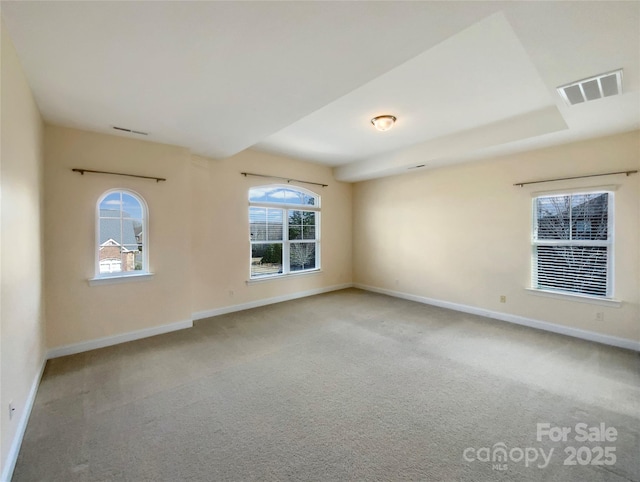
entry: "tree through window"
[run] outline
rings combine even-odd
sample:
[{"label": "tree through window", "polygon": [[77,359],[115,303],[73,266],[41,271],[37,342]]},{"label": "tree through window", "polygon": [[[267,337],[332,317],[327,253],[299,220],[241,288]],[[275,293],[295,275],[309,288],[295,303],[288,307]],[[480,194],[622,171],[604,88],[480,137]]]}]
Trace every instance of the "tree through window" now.
[{"label": "tree through window", "polygon": [[573,293],[598,297],[611,297],[612,223],[613,192],[596,192],[575,194],[543,196],[534,198],[533,252],[532,285],[534,289]]},{"label": "tree through window", "polygon": [[249,189],[249,225],[251,250],[250,261],[250,278],[257,278],[290,274],[294,272],[306,271],[319,269],[320,265],[319,253],[320,197],[316,194],[306,190],[284,186],[262,186]]}]

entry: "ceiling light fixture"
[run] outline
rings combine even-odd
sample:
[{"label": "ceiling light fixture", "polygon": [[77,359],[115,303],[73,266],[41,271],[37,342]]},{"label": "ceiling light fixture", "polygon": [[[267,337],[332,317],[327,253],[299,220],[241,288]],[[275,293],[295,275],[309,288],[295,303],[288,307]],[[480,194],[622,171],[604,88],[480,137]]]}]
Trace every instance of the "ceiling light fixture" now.
[{"label": "ceiling light fixture", "polygon": [[377,130],[382,131],[386,131],[391,129],[396,121],[396,117],[392,115],[381,115],[371,119],[371,122]]}]

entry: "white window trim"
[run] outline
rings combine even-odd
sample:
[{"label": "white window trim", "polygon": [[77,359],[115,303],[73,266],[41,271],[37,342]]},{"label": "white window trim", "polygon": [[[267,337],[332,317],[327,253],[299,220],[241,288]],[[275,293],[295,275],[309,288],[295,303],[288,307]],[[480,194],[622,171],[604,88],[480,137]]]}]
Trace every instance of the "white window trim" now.
[{"label": "white window trim", "polygon": [[[121,282],[141,281],[145,279],[152,279],[154,274],[149,269],[149,211],[145,198],[135,191],[125,188],[114,188],[103,192],[98,198],[95,204],[95,215],[94,219],[95,229],[94,264],[94,277],[88,280],[90,286],[106,284],[113,284]],[[145,233],[142,256],[144,269],[133,272],[107,273],[101,274],[99,254],[100,246],[100,205],[103,199],[113,192],[123,192],[134,196],[141,204],[143,211],[143,233]]]},{"label": "white window trim", "polygon": [[[252,189],[262,187],[267,188],[280,188],[300,191],[315,198],[318,204],[313,205],[307,205],[291,203],[279,203],[255,201],[249,200],[248,208],[255,207],[262,207],[283,210],[283,239],[286,232],[287,240],[275,241],[275,243],[282,243],[282,258],[283,273],[279,273],[256,277],[251,277],[251,262],[252,246],[255,244],[266,244],[261,241],[256,242],[249,240],[249,277],[246,283],[250,284],[310,274],[315,274],[321,271],[321,197],[318,193],[296,186],[281,184],[270,184],[250,187],[248,191],[249,198]],[[312,211],[316,213],[316,238],[313,242],[316,246],[316,267],[305,270],[291,271],[288,263],[290,252],[290,245],[292,241],[288,240],[288,210],[307,211]]]},{"label": "white window trim", "polygon": [[621,307],[623,302],[617,299],[611,298],[596,297],[577,293],[564,292],[533,288],[525,288],[528,293],[532,295],[565,300],[570,301],[586,303],[619,308]]},{"label": "white window trim", "polygon": [[264,276],[256,278],[251,278],[245,281],[247,285],[256,284],[268,281],[278,280],[282,280],[290,278],[302,277],[307,276],[319,274],[323,272],[321,268],[317,268],[313,269],[300,271],[291,272],[286,274],[279,274]]},{"label": "white window trim", "polygon": [[113,276],[112,274],[92,278],[88,280],[89,286],[103,285],[125,283],[132,282],[147,281],[153,279],[155,274],[150,272],[144,272],[140,273]]},{"label": "white window trim", "polygon": [[[570,299],[574,301],[580,301],[619,307],[622,302],[614,298],[615,288],[614,256],[615,236],[614,226],[615,210],[615,199],[614,192],[618,186],[605,186],[569,189],[531,193],[532,197],[531,240],[531,285],[527,290],[533,294],[555,298]],[[533,286],[534,272],[536,268],[535,253],[535,246],[548,246],[560,245],[565,246],[607,246],[607,285],[606,296],[596,296],[579,293],[573,293],[568,291],[552,290]],[[539,197],[585,194],[593,193],[608,193],[608,224],[607,229],[609,235],[607,241],[581,240],[539,240],[535,239],[534,231],[537,224],[537,214],[535,200]]]},{"label": "white window trim", "polygon": [[566,189],[560,189],[540,191],[535,191],[530,193],[531,197],[534,198],[544,196],[556,196],[578,194],[589,194],[597,192],[615,192],[621,185],[599,185],[597,186],[592,186],[578,187]]}]

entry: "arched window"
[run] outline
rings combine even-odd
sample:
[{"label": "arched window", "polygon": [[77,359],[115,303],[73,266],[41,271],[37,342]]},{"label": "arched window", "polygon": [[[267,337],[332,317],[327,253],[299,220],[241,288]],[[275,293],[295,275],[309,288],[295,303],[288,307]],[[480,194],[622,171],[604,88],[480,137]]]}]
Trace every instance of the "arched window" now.
[{"label": "arched window", "polygon": [[250,257],[250,275],[252,279],[285,275],[296,272],[316,270],[320,269],[320,196],[310,191],[289,186],[272,185],[250,188],[249,193],[249,226],[251,250]]},{"label": "arched window", "polygon": [[98,199],[96,218],[97,243],[96,252],[96,277],[117,277],[148,273],[148,250],[147,207],[142,197],[132,191],[124,190],[109,190]]}]

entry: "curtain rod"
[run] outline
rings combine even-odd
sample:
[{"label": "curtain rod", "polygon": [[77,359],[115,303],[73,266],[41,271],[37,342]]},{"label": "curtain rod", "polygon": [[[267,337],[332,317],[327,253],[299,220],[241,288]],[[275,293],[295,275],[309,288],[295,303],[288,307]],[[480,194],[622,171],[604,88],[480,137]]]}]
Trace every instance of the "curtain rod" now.
[{"label": "curtain rod", "polygon": [[327,187],[329,185],[320,183],[288,178],[283,177],[266,175],[246,172],[241,172],[241,175],[246,176],[244,177],[250,176],[267,178],[276,179],[286,180],[288,183],[292,181],[302,183],[316,185],[323,187]]},{"label": "curtain rod", "polygon": [[72,171],[74,172],[78,172],[83,176],[85,172],[92,173],[105,174],[132,177],[146,179],[152,179],[157,181],[155,182],[166,181],[166,178],[162,178],[150,176],[139,175],[122,173],[102,171],[76,168],[73,168]]},{"label": "curtain rod", "polygon": [[587,178],[604,176],[613,175],[625,174],[627,176],[634,174],[638,172],[637,170],[630,170],[626,171],[611,172],[598,174],[570,177],[551,179],[535,181],[514,183],[514,186],[518,186],[522,187],[525,185],[541,183],[557,181]]}]

